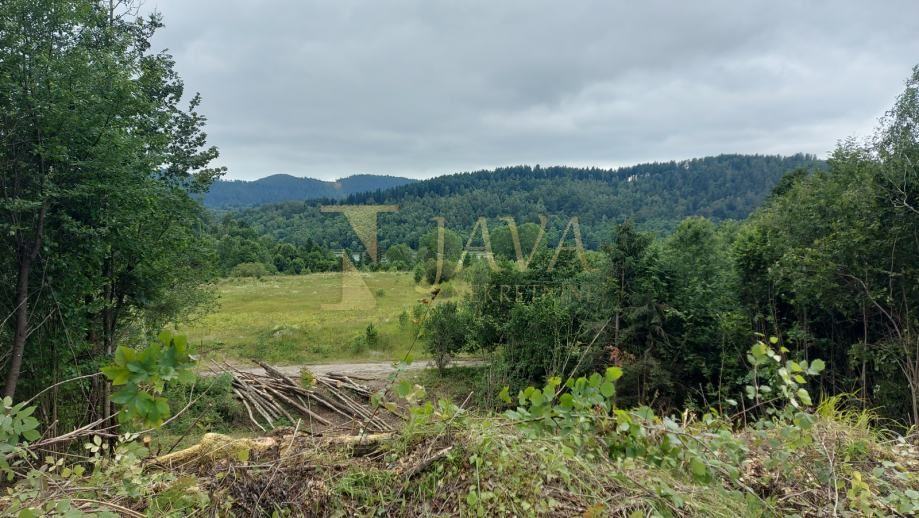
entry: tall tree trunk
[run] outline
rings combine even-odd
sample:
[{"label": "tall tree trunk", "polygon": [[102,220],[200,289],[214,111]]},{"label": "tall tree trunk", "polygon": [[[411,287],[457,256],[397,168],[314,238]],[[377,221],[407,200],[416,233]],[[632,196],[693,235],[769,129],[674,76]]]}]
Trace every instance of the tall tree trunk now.
[{"label": "tall tree trunk", "polygon": [[[105,272],[105,276],[107,280],[105,291],[105,306],[103,310],[103,336],[104,346],[103,353],[106,360],[112,357],[114,346],[114,336],[115,320],[114,311],[115,295],[114,282],[113,259],[110,254],[106,261]],[[107,381],[103,381],[102,392],[102,415],[105,420],[102,426],[107,427],[111,425],[109,421],[112,415],[111,392],[111,385]]]},{"label": "tall tree trunk", "polygon": [[3,396],[12,398],[14,397],[21,369],[25,346],[29,333],[29,308],[28,304],[29,288],[29,280],[32,266],[38,255],[42,244],[45,217],[47,210],[47,200],[42,206],[38,215],[34,241],[29,250],[25,244],[25,238],[20,241],[18,257],[19,266],[15,299],[16,309],[16,323],[9,370],[6,379]]},{"label": "tall tree trunk", "polygon": [[862,403],[863,409],[867,409],[868,403],[867,374],[868,335],[867,310],[865,301],[862,301],[861,305],[862,313],[863,335],[863,348],[861,356],[861,371],[860,376],[861,380]]},{"label": "tall tree trunk", "polygon": [[28,335],[29,312],[28,301],[29,278],[31,270],[31,262],[30,254],[20,253],[15,301],[16,309],[15,331],[8,373],[5,381],[4,396],[12,398],[15,394],[23,359],[25,345]]}]

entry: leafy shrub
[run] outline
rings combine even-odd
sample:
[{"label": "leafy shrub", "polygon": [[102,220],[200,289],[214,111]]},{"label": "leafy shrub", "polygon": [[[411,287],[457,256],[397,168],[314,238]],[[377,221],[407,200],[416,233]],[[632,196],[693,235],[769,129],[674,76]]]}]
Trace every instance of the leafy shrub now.
[{"label": "leafy shrub", "polygon": [[176,409],[182,409],[190,403],[187,409],[163,428],[170,432],[183,434],[190,431],[190,434],[230,430],[246,422],[245,413],[234,396],[232,389],[232,378],[228,373],[217,376],[203,377],[171,383],[162,394]]},{"label": "leafy shrub", "polygon": [[[703,420],[711,435],[705,440],[693,435],[670,417],[658,418],[650,407],[643,406],[629,411],[616,406],[616,383],[624,374],[620,367],[608,367],[604,374],[568,378],[563,384],[559,376],[550,377],[542,389],[531,386],[518,392],[516,409],[507,411],[505,415],[516,422],[530,436],[553,434],[581,454],[600,454],[615,457],[640,457],[656,466],[683,470],[699,481],[707,481],[717,472],[736,480],[745,449],[731,433],[730,424],[721,420],[713,410]],[[788,360],[782,365],[778,353],[760,340],[751,348],[748,357],[753,369],[751,376],[753,385],[747,387],[746,394],[758,405],[767,406],[773,410],[765,414],[770,420],[761,422],[760,428],[784,428],[783,437],[792,446],[806,440],[815,417],[801,406],[813,405],[805,387],[807,377],[819,376],[823,362],[817,359],[810,363]],[[513,403],[506,386],[499,397],[507,403]],[[773,393],[778,397],[762,402],[760,396]],[[775,367],[767,378],[760,378],[767,367]],[[712,452],[719,449],[721,453],[717,456]]]},{"label": "leafy shrub", "polygon": [[[507,343],[494,354],[493,376],[500,385],[508,385],[515,390],[556,375],[576,375],[590,370],[597,363],[596,358],[601,352],[600,347],[590,347],[590,337],[585,337],[578,323],[578,318],[571,305],[559,295],[547,293],[527,303],[520,303],[512,305],[502,321],[498,323]],[[576,367],[580,372],[572,372]]]},{"label": "leafy shrub", "polygon": [[[195,478],[180,476],[173,471],[145,469],[144,460],[150,452],[138,439],[137,434],[128,433],[117,437],[112,446],[98,435],[82,446],[90,456],[75,463],[67,462],[69,457],[46,457],[44,465],[29,471],[10,494],[3,514],[22,517],[45,516],[118,516],[126,506],[143,508],[152,516],[185,516],[198,514],[212,503],[207,494],[194,484]],[[75,503],[80,500],[85,504],[76,508]],[[116,508],[109,502],[120,502]],[[49,485],[58,489],[49,492]],[[135,511],[130,515],[141,515]],[[112,513],[117,508],[119,513]]]},{"label": "leafy shrub", "polygon": [[248,277],[261,279],[260,278],[270,275],[272,273],[263,263],[251,262],[241,263],[233,267],[230,272],[230,276],[243,278]]},{"label": "leafy shrub", "polygon": [[411,315],[411,319],[413,323],[417,325],[421,323],[424,316],[427,310],[428,306],[419,302],[412,307]]},{"label": "leafy shrub", "polygon": [[[437,275],[438,261],[435,259],[429,259],[425,262],[424,277],[429,284],[433,284],[438,280]],[[455,266],[454,262],[446,260],[442,260],[442,269],[439,281],[441,283],[451,280],[454,276],[455,270]]]},{"label": "leafy shrub", "polygon": [[424,323],[424,338],[427,349],[439,370],[443,370],[454,355],[462,350],[467,344],[467,338],[472,320],[467,312],[462,310],[456,303],[450,302],[433,305]]},{"label": "leafy shrub", "polygon": [[350,349],[351,353],[356,355],[361,354],[367,351],[369,347],[363,334],[359,334],[352,339],[350,343]]},{"label": "leafy shrub", "polygon": [[446,283],[441,285],[441,289],[438,295],[441,298],[450,298],[456,295],[456,289],[452,283]]},{"label": "leafy shrub", "polygon": [[36,441],[40,436],[37,429],[40,422],[31,414],[36,410],[36,406],[26,406],[27,402],[21,402],[14,405],[11,397],[3,397],[2,402],[2,412],[0,412],[0,473],[4,474],[11,481],[15,473],[11,469],[10,460],[16,458],[22,458],[27,455],[28,442]]},{"label": "leafy shrub", "polygon": [[187,351],[187,342],[184,336],[174,336],[164,331],[159,335],[157,340],[143,349],[137,349],[121,346],[117,348],[112,362],[100,370],[117,390],[112,395],[112,401],[120,406],[118,417],[122,423],[131,423],[149,427],[159,426],[171,415],[168,399],[163,395],[168,382],[178,381],[188,383],[193,381],[195,377],[192,367],[194,363]]},{"label": "leafy shrub", "polygon": [[369,323],[366,327],[364,332],[364,336],[367,343],[370,347],[374,347],[379,345],[381,341],[380,333],[373,323]]},{"label": "leafy shrub", "polygon": [[300,368],[300,383],[302,387],[307,388],[311,388],[316,383],[316,379],[314,374],[310,370],[306,368]]},{"label": "leafy shrub", "polygon": [[369,323],[361,334],[357,335],[352,341],[351,346],[352,351],[356,354],[362,353],[368,349],[379,349],[385,347],[385,340],[373,323]]}]

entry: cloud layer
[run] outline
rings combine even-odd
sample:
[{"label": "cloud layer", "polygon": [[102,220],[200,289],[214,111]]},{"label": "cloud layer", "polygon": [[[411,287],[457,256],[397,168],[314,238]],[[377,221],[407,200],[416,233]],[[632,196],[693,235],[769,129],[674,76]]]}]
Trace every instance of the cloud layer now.
[{"label": "cloud layer", "polygon": [[914,64],[919,63],[919,4],[913,1],[869,2],[726,1],[714,2],[403,1],[195,0],[148,0],[145,9],[159,9],[167,25],[155,38],[155,46],[171,50],[189,90],[202,92],[211,142],[220,148],[231,178],[252,179],[279,172],[326,179],[367,172],[420,177],[510,164],[548,164],[614,166],[646,161],[688,158],[725,152],[826,154],[841,137],[869,135],[881,113],[890,106]]}]

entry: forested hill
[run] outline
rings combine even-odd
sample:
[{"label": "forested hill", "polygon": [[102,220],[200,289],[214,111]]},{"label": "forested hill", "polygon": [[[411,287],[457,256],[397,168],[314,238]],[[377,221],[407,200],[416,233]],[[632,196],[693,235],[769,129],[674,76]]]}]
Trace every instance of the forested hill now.
[{"label": "forested hill", "polygon": [[[686,216],[701,215],[715,220],[742,219],[758,207],[784,174],[798,168],[822,168],[825,164],[812,155],[799,154],[794,156],[724,155],[675,162],[649,163],[612,170],[557,167],[521,166],[443,176],[381,191],[353,194],[339,201],[346,204],[399,204],[399,213],[379,215],[379,236],[382,249],[398,242],[417,246],[420,237],[435,227],[432,216],[445,217],[447,227],[467,237],[477,217],[484,216],[492,228],[505,225],[495,218],[512,215],[519,224],[539,221],[540,213],[550,216],[548,238],[557,240],[568,219],[578,216],[586,246],[595,248],[608,239],[615,224],[631,218],[640,228],[667,232]],[[332,248],[361,249],[360,243],[343,216],[319,212],[320,200],[253,207],[239,212],[237,217],[258,232],[296,243],[314,242]]]},{"label": "forested hill", "polygon": [[284,174],[276,174],[253,181],[232,180],[215,182],[203,199],[206,206],[214,208],[242,207],[295,200],[302,200],[322,198],[333,199],[341,198],[356,193],[390,188],[412,183],[412,179],[383,175],[364,174],[351,176],[332,182],[308,178],[302,178]]}]

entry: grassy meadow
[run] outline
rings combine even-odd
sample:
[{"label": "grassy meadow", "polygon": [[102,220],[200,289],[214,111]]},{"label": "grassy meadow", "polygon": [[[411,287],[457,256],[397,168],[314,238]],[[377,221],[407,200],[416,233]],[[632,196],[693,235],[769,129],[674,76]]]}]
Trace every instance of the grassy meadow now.
[{"label": "grassy meadow", "polygon": [[[206,358],[224,358],[232,360],[256,358],[275,364],[291,364],[341,360],[384,361],[400,358],[408,348],[416,331],[411,319],[412,309],[425,295],[425,290],[415,285],[410,273],[400,272],[355,273],[320,273],[305,275],[223,279],[217,285],[219,308],[191,325],[179,327],[178,332],[187,336],[195,353]],[[418,345],[414,356],[420,356],[423,348]],[[373,325],[371,333],[366,332],[369,325]]]}]

